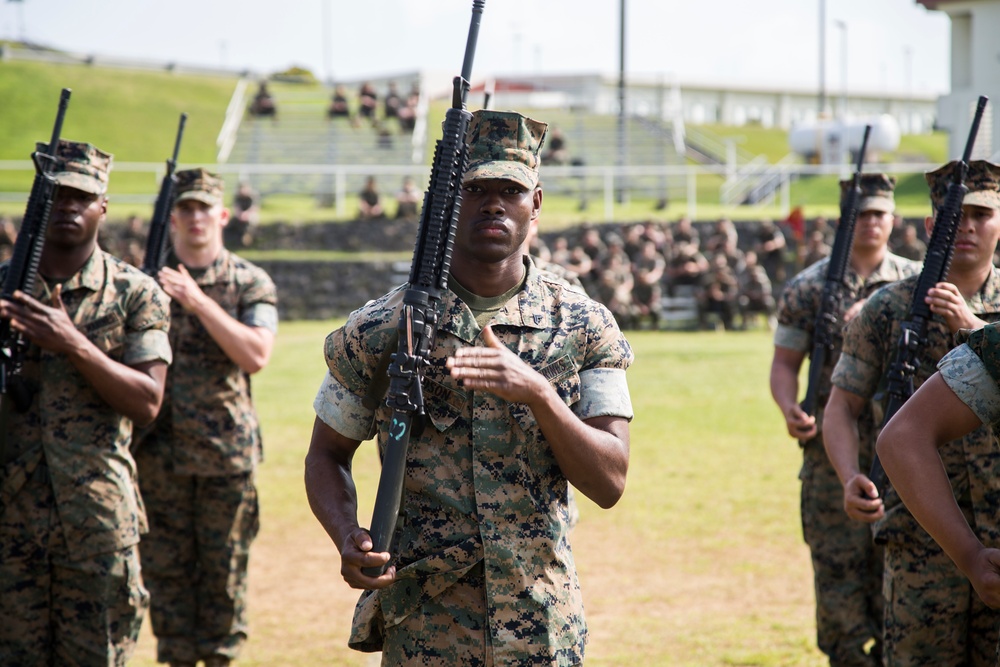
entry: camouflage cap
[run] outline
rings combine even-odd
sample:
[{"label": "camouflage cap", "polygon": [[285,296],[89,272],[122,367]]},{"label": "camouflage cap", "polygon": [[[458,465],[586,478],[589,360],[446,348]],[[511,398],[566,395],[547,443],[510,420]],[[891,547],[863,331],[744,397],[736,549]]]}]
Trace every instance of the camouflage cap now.
[{"label": "camouflage cap", "polygon": [[[872,173],[870,174],[862,174],[859,180],[859,185],[861,193],[858,205],[858,211],[863,212],[872,210],[884,213],[892,213],[895,209],[894,196],[895,178],[882,173]],[[841,196],[841,201],[843,201],[852,185],[852,179],[840,180]]]},{"label": "camouflage cap", "polygon": [[203,168],[196,168],[175,172],[176,179],[174,205],[185,200],[196,200],[211,206],[223,204],[224,181],[219,176],[208,171]]},{"label": "camouflage cap", "polygon": [[[100,150],[91,144],[60,139],[56,148],[54,170],[51,174],[58,185],[69,187],[93,194],[102,195],[106,193],[113,156]],[[36,151],[48,153],[48,144],[43,142],[36,142]]]},{"label": "camouflage cap", "polygon": [[474,113],[466,137],[469,150],[469,166],[463,177],[463,182],[479,179],[508,179],[533,189],[538,183],[539,155],[545,136],[547,124],[526,117],[516,112],[510,111],[478,110]]},{"label": "camouflage cap", "polygon": [[[985,160],[970,161],[965,183],[968,188],[963,200],[963,205],[976,205],[994,209],[1000,209],[1000,166]],[[959,162],[956,160],[924,175],[929,186],[932,205],[936,211],[943,205],[949,187],[954,180]]]}]

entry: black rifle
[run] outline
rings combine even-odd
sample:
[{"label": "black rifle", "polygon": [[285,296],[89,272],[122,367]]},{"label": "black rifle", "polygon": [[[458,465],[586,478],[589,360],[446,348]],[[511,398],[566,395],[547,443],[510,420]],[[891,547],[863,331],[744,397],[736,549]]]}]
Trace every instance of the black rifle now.
[{"label": "black rifle", "polygon": [[[33,294],[51,211],[58,186],[52,174],[55,170],[57,152],[63,123],[71,93],[70,89],[64,88],[61,92],[57,114],[51,138],[44,150],[37,150],[31,154],[36,172],[23,219],[19,229],[0,298],[12,302],[14,291],[20,291],[29,295]],[[30,390],[17,381],[29,343],[21,334],[12,329],[9,318],[0,319],[0,400],[9,393],[16,409],[20,412],[27,411],[32,399]]]},{"label": "black rifle", "polygon": [[[883,428],[914,392],[913,378],[920,362],[920,355],[927,344],[927,325],[933,315],[925,301],[928,291],[946,279],[954,248],[954,243],[962,216],[962,203],[968,188],[965,183],[973,148],[988,98],[980,96],[963,155],[941,206],[936,213],[935,222],[922,269],[912,299],[906,320],[902,322],[895,357],[887,372],[887,390],[888,400],[882,424]],[[868,476],[881,493],[885,483],[885,472],[876,453]]]},{"label": "black rifle", "polygon": [[[447,285],[455,232],[461,205],[461,181],[468,164],[468,150],[464,138],[473,115],[464,106],[470,85],[472,64],[485,0],[473,0],[472,16],[461,74],[453,80],[453,105],[447,111],[443,126],[443,138],[437,142],[428,189],[425,194],[409,279],[397,327],[397,350],[388,369],[389,383],[386,405],[393,410],[370,529],[374,552],[389,552],[402,498],[408,441],[422,432],[425,417],[421,377],[434,342],[438,322],[437,305]],[[380,566],[361,570],[368,576],[380,576],[386,567]]]},{"label": "black rifle", "polygon": [[841,201],[840,220],[828,266],[818,312],[815,320],[807,390],[801,405],[802,410],[809,415],[814,415],[823,371],[829,353],[833,351],[835,329],[841,325],[840,321],[845,284],[845,278],[850,256],[861,194],[860,182],[865,154],[872,126],[866,125],[861,148],[857,158],[857,164],[850,188]]},{"label": "black rifle", "polygon": [[142,271],[151,276],[155,277],[163,266],[166,260],[169,237],[169,223],[173,197],[173,189],[176,182],[175,171],[181,142],[187,117],[187,113],[181,113],[172,157],[166,161],[166,171],[155,203],[153,216],[150,222],[150,227],[142,267]]}]

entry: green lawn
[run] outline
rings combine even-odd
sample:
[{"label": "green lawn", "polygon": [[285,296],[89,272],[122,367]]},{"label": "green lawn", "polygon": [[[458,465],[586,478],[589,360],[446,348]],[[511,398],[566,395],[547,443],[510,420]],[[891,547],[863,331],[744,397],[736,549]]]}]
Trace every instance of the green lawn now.
[{"label": "green lawn", "polygon": [[[801,541],[798,514],[798,446],[784,434],[783,423],[766,390],[771,348],[769,333],[760,330],[743,333],[689,333],[634,332],[628,335],[637,356],[628,378],[636,415],[631,430],[631,469],[624,499],[607,512],[580,498],[581,520],[572,537],[591,630],[587,664],[591,667],[677,666],[704,667],[741,665],[821,667],[825,662],[814,646],[813,597],[808,551]],[[367,666],[369,658],[345,647],[355,594],[340,580],[338,554],[307,508],[302,483],[302,464],[313,421],[311,402],[323,374],[322,341],[334,322],[291,322],[282,324],[271,365],[256,378],[254,392],[263,423],[266,458],[259,476],[263,527],[251,560],[251,636],[240,666]],[[370,517],[378,471],[373,447],[365,444],[354,461],[363,523]],[[147,622],[134,665],[152,667],[154,652]]]}]

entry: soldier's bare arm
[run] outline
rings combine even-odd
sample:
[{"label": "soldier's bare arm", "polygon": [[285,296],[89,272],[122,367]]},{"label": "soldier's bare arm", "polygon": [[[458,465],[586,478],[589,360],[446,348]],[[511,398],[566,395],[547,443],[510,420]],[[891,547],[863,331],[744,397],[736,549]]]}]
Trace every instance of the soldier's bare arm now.
[{"label": "soldier's bare arm", "polygon": [[844,509],[852,519],[870,523],[884,517],[884,507],[876,486],[860,469],[859,457],[860,443],[858,420],[868,399],[833,385],[824,413],[823,440],[827,455],[844,487]]},{"label": "soldier's bare arm", "polygon": [[935,373],[903,405],[884,428],[878,439],[877,451],[888,476],[900,497],[913,515],[971,581],[981,598],[991,607],[1000,607],[1000,550],[986,548],[970,528],[955,499],[952,488],[938,451],[945,443],[963,437],[981,425],[979,418],[948,386],[939,373]]},{"label": "soldier's bare arm", "polygon": [[246,373],[253,374],[266,367],[273,347],[274,334],[266,328],[249,326],[233,318],[217,303],[203,292],[184,266],[180,265],[178,271],[166,266],[157,274],[160,284],[170,297],[178,301],[183,307],[197,316],[209,334],[229,358]]},{"label": "soldier's bare arm", "polygon": [[802,410],[798,402],[799,372],[805,358],[804,352],[775,345],[770,375],[770,386],[772,397],[781,411],[786,423],[787,431],[791,437],[801,440],[807,440],[816,436],[817,430],[815,417],[807,414]]},{"label": "soldier's bare arm", "polygon": [[610,508],[619,500],[624,490],[629,458],[629,436],[628,421],[620,417],[602,417],[581,421],[559,396],[547,379],[505,347],[487,325],[482,334],[486,347],[461,347],[447,362],[453,376],[470,389],[488,391],[510,402],[523,403],[529,406],[563,473],[571,484],[604,509]]},{"label": "soldier's bare arm", "polygon": [[310,506],[314,514],[336,545],[341,555],[341,575],[352,588],[365,589],[385,588],[395,579],[395,568],[391,566],[377,579],[362,574],[362,568],[379,568],[389,561],[390,554],[371,551],[373,544],[368,531],[360,527],[357,520],[357,493],[351,470],[351,463],[361,441],[346,438],[316,417],[309,449],[305,461],[305,485]]},{"label": "soldier's bare arm", "polygon": [[158,413],[163,399],[167,365],[164,361],[153,361],[129,366],[113,360],[91,342],[72,322],[61,300],[61,286],[55,286],[50,307],[19,291],[13,294],[14,301],[0,301],[0,316],[10,318],[11,327],[25,335],[31,342],[48,351],[66,355],[102,398],[117,412],[141,426],[151,423]]}]

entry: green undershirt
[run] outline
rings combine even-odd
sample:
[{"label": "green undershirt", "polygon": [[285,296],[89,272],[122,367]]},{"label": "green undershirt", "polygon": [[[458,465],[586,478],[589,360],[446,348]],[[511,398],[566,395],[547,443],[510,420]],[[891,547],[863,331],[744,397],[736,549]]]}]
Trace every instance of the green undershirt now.
[{"label": "green undershirt", "polygon": [[527,270],[525,269],[519,282],[512,288],[503,294],[493,297],[482,297],[474,294],[462,286],[453,276],[449,275],[449,287],[462,301],[466,303],[472,312],[476,322],[481,329],[491,320],[496,313],[500,311],[509,300],[524,287],[527,277]]}]

